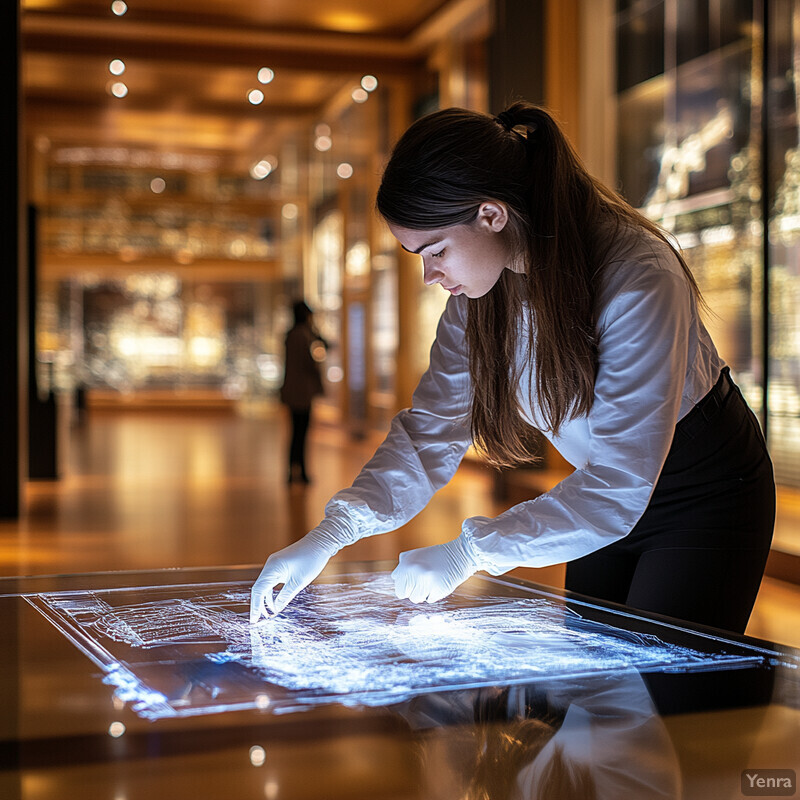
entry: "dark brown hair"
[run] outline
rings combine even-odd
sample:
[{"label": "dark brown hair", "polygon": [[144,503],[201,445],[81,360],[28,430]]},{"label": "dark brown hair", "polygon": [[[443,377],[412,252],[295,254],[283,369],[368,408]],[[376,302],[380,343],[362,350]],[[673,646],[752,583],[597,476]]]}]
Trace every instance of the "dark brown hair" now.
[{"label": "dark brown hair", "polygon": [[[671,245],[662,230],[588,173],[552,116],[543,108],[519,101],[496,117],[455,107],[435,112],[415,122],[396,144],[377,195],[377,209],[388,222],[414,230],[435,229],[474,222],[481,204],[489,200],[505,203],[510,216],[506,231],[522,273],[505,270],[494,287],[485,295],[468,301],[467,339],[472,383],[471,426],[473,441],[493,465],[504,466],[531,461],[529,428],[520,415],[516,392],[521,388],[536,400],[546,427],[555,434],[567,420],[587,414],[592,406],[597,365],[596,299],[615,234],[625,226],[645,230]],[[520,336],[529,333],[525,366],[518,365],[517,352]],[[696,283],[680,254],[676,251],[692,290],[700,297]],[[530,385],[519,387],[523,373],[527,372]]]}]

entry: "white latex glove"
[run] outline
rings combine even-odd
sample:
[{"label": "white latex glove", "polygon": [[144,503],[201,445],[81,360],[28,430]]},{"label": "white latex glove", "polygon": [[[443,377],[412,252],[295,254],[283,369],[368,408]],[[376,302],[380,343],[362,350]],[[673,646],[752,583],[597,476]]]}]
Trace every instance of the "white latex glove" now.
[{"label": "white latex glove", "polygon": [[407,598],[416,603],[425,602],[435,602],[444,598],[480,568],[463,535],[447,543],[421,548],[401,553],[398,565],[392,573],[396,593],[399,598]]},{"label": "white latex glove", "polygon": [[[300,540],[269,556],[251,591],[250,623],[256,623],[262,615],[267,616],[266,608],[273,614],[278,614],[293,600],[295,596],[319,575],[331,557],[345,544],[337,538],[335,531],[323,529],[322,525],[307,534]],[[280,584],[284,584],[277,596],[273,597],[273,589]]]}]

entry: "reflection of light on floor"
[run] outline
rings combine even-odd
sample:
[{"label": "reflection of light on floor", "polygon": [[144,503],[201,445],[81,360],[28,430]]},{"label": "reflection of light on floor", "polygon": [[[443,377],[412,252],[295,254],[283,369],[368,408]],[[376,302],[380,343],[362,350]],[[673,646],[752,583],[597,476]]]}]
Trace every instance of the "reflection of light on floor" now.
[{"label": "reflection of light on floor", "polygon": [[510,684],[631,669],[723,667],[742,662],[742,656],[706,653],[585,619],[554,598],[544,596],[488,596],[459,592],[439,604],[421,606],[396,598],[389,575],[365,573],[314,585],[302,593],[283,614],[249,625],[249,584],[241,583],[155,587],[120,590],[49,593],[27,599],[106,671],[104,682],[115,687],[116,700],[129,703],[139,715],[150,718],[250,708],[280,712],[336,701],[348,705],[388,705],[429,691]]}]

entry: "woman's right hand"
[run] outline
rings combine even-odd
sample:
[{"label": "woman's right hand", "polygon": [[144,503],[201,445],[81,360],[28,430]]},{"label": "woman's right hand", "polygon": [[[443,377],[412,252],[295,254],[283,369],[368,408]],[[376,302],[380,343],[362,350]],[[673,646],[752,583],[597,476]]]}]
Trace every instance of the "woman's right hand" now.
[{"label": "woman's right hand", "polygon": [[[251,591],[250,622],[255,623],[263,616],[267,617],[267,609],[274,615],[280,613],[292,600],[295,596],[319,575],[329,560],[338,550],[339,546],[332,543],[329,536],[319,530],[313,530],[300,540],[269,556]],[[274,598],[273,590],[282,583],[283,587]]]}]

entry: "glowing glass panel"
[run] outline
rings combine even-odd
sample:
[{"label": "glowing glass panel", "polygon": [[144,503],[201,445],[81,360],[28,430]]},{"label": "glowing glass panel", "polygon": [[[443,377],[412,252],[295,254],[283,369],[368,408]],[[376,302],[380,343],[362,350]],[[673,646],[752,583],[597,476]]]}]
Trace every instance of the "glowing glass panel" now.
[{"label": "glowing glass panel", "polygon": [[[387,573],[358,573],[334,577],[309,587],[280,615],[252,625],[248,621],[250,582],[240,582],[29,594],[25,598],[102,669],[117,698],[129,703],[135,712],[148,719],[252,708],[281,713],[333,702],[349,705],[391,705],[428,692],[489,686],[502,686],[630,670],[697,670],[736,668],[762,662],[768,651],[686,631],[694,647],[675,644],[649,633],[638,633],[585,618],[555,595],[513,587],[519,596],[509,596],[509,583],[475,577],[444,601],[430,606],[397,599]],[[646,622],[668,634],[682,629]]]}]

